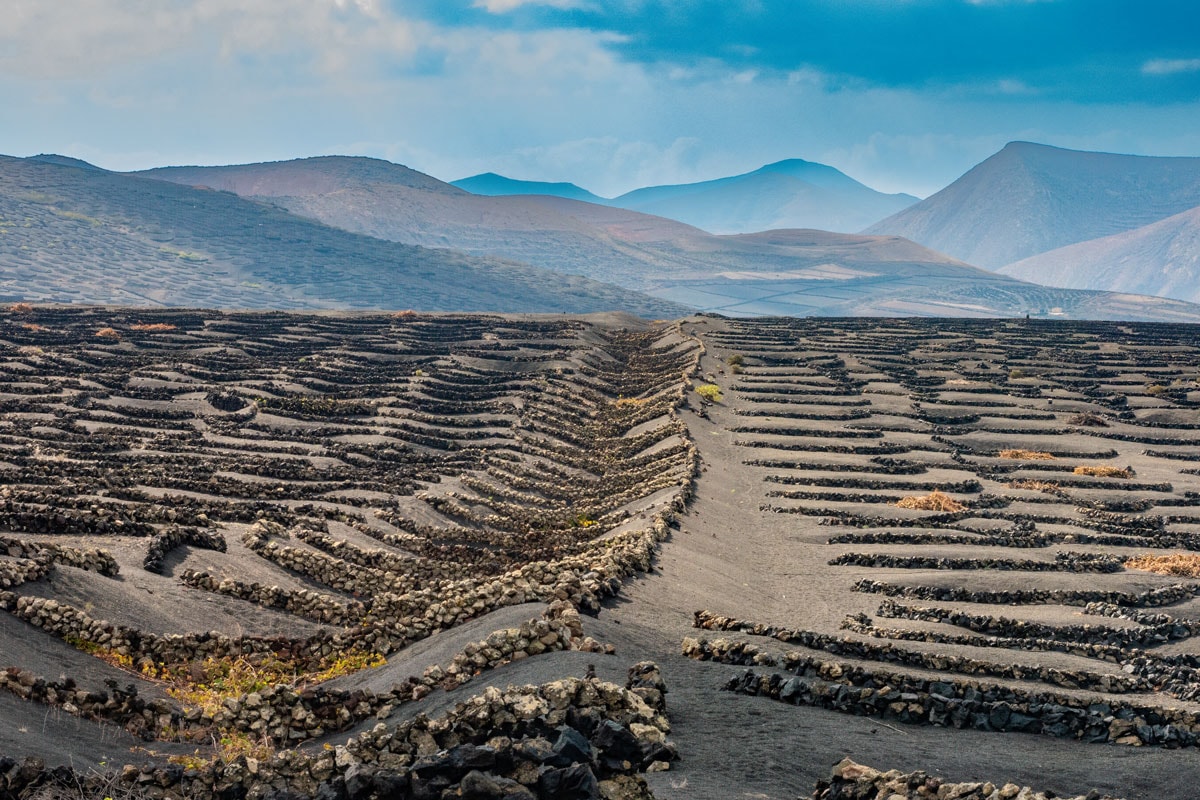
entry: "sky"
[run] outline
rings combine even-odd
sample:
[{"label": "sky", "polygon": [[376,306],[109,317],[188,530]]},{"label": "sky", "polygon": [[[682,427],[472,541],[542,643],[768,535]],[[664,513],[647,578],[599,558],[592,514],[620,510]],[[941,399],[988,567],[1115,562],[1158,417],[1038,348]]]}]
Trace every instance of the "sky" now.
[{"label": "sky", "polygon": [[927,196],[1015,139],[1071,148],[1155,155],[1200,155],[1200,2],[1182,0],[0,0],[0,153],[21,156],[55,151],[120,171],[172,164],[244,163],[327,154],[367,155],[395,161],[448,181],[490,170],[521,179],[571,181],[606,197],[651,184],[689,182],[745,172],[788,157],[824,162],[879,190]]}]

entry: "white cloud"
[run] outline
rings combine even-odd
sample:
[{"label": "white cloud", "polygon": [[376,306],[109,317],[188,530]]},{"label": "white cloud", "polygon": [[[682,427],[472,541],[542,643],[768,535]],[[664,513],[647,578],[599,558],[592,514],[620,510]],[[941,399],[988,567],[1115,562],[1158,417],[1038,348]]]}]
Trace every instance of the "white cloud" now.
[{"label": "white cloud", "polygon": [[1200,71],[1200,58],[1194,59],[1153,59],[1144,63],[1141,70],[1144,75],[1161,76]]},{"label": "white cloud", "polygon": [[1018,79],[1001,79],[995,83],[995,89],[999,94],[1012,96],[1033,94],[1037,91],[1024,82]]},{"label": "white cloud", "polygon": [[581,8],[584,4],[578,0],[476,0],[472,5],[477,8],[484,8],[489,12],[495,14],[507,13],[523,6],[532,5],[546,6],[561,9]]},{"label": "white cloud", "polygon": [[377,0],[325,0],[297,3],[287,0],[189,0],[167,3],[156,0],[78,0],[70,3],[48,2],[18,3],[15,12],[6,12],[5,24],[0,30],[0,74],[45,79],[94,79],[127,66],[144,69],[157,60],[173,61],[190,54],[215,59],[219,63],[244,58],[260,60],[291,58],[319,73],[337,72],[354,64],[359,57],[382,51],[399,60],[414,54],[424,25],[385,11]]}]

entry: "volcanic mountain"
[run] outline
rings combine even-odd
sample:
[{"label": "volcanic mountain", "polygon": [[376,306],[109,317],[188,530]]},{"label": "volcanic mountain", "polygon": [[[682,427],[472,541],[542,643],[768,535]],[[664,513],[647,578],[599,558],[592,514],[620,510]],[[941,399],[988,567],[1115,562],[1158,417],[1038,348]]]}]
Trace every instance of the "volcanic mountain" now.
[{"label": "volcanic mountain", "polygon": [[770,164],[749,173],[691,184],[645,187],[610,200],[611,205],[679,220],[714,233],[725,234],[746,233],[785,228],[805,228],[847,232],[857,231],[882,215],[892,214],[917,202],[918,198],[905,194],[884,194],[861,184],[833,167],[799,159],[792,159]]},{"label": "volcanic mountain", "polygon": [[938,193],[865,229],[865,233],[903,236],[973,264],[993,269],[1064,246],[1132,230],[1200,205],[1200,158],[1165,158],[1075,151],[1024,142],[1011,143]]}]

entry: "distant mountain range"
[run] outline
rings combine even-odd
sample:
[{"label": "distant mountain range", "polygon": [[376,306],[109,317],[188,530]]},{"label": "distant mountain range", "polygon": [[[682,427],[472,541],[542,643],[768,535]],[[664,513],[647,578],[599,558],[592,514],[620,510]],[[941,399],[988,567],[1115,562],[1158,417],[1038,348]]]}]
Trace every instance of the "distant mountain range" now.
[{"label": "distant mountain range", "polygon": [[[589,312],[621,309],[652,316],[675,315],[687,308],[626,289],[502,259],[475,257],[449,250],[417,247],[340,230],[236,195],[102,170],[74,159],[48,155],[24,159],[0,156],[0,299],[14,300],[238,308],[307,308]],[[338,184],[328,175],[324,188],[333,192]]]},{"label": "distant mountain range", "polygon": [[796,158],[767,165],[750,173],[696,183],[641,188],[612,199],[601,198],[571,183],[550,183],[514,180],[490,172],[453,182],[454,186],[476,194],[491,196],[537,194],[573,199],[666,217],[717,234],[749,233],[775,229],[804,228],[851,233],[917,202],[918,198],[905,194],[884,194],[865,186],[832,167]]},{"label": "distant mountain range", "polygon": [[[677,221],[620,208],[547,195],[479,196],[390,162],[354,157],[321,157],[293,161],[225,167],[170,167],[141,173],[147,177],[236,193],[354,233],[428,247],[450,248],[478,256],[506,258],[563,273],[576,274],[698,309],[733,314],[1002,316],[1059,316],[1079,318],[1200,320],[1200,308],[1188,304],[1043,287],[986,271],[896,237],[837,234],[813,230],[781,230],[720,237]],[[811,170],[795,164],[788,168],[820,176],[835,187],[843,182],[828,168]]]},{"label": "distant mountain range", "polygon": [[904,236],[931,248],[979,266],[995,269],[1060,247],[1136,229],[1200,205],[1200,158],[1164,158],[1075,151],[1022,142],[1013,142],[934,195],[865,229],[867,234]]}]

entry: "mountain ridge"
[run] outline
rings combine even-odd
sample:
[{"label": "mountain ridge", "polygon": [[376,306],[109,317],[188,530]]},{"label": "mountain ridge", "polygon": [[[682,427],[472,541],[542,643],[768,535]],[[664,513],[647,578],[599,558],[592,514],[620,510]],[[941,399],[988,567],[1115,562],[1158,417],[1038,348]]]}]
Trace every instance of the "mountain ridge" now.
[{"label": "mountain ridge", "polygon": [[492,172],[487,172],[448,182],[453,186],[478,195],[486,196],[543,195],[603,204],[609,201],[573,183],[520,180],[511,178]]},{"label": "mountain ridge", "polygon": [[867,234],[903,236],[968,262],[992,269],[1064,246],[1141,227],[1200,204],[1200,158],[1143,156],[1069,150],[1030,142],[1011,142],[943,189],[916,204],[863,229]]}]

